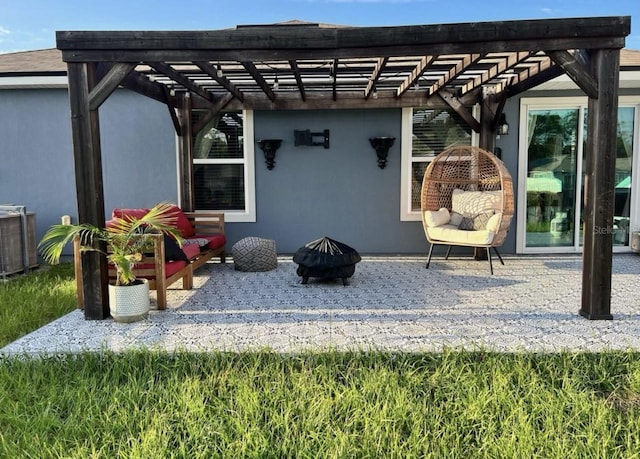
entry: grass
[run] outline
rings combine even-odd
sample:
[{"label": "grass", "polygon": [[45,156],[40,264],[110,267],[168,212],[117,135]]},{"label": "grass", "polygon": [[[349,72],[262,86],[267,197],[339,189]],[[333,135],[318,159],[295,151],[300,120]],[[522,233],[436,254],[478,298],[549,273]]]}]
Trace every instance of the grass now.
[{"label": "grass", "polygon": [[[30,357],[22,356],[0,356],[0,458],[382,458],[640,458],[640,352],[623,352],[535,354],[507,354],[448,350],[441,353],[341,352],[278,354],[267,350],[241,353],[203,353],[139,351],[116,354],[109,352]],[[63,265],[29,274],[0,285],[0,322],[4,344],[75,307],[72,267]]]},{"label": "grass", "polygon": [[0,281],[0,348],[22,336],[50,322],[71,311],[75,308],[75,288],[72,263],[63,263],[58,265],[43,268],[33,271],[26,275],[12,276],[5,282]]},{"label": "grass", "polygon": [[593,458],[638,457],[640,449],[640,355],[629,352],[589,354],[497,354],[481,352],[448,352],[433,354],[334,352],[282,355],[269,352],[196,354],[132,351],[117,355],[110,353],[31,358],[5,358],[0,367],[0,457],[130,458],[212,458],[219,457],[302,458],[333,457],[408,458],[532,458]]}]

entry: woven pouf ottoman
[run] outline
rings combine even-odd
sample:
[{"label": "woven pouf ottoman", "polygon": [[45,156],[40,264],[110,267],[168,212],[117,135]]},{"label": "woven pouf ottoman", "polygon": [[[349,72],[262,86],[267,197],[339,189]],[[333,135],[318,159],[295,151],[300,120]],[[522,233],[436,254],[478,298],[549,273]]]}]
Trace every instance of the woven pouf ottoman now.
[{"label": "woven pouf ottoman", "polygon": [[247,272],[253,272],[268,271],[277,268],[277,254],[274,240],[267,239],[256,237],[246,237],[234,244],[231,252],[234,263],[235,270]]}]

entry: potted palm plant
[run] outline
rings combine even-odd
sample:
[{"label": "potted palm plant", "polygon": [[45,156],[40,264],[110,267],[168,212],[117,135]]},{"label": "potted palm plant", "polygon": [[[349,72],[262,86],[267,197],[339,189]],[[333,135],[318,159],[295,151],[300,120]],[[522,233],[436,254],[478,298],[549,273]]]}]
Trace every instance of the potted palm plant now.
[{"label": "potted palm plant", "polygon": [[[132,322],[147,317],[150,305],[149,298],[149,287],[146,279],[137,279],[133,267],[142,260],[143,254],[153,250],[153,240],[147,235],[161,233],[171,236],[181,245],[182,240],[175,223],[176,218],[170,211],[173,206],[169,203],[159,203],[150,209],[148,213],[139,218],[128,216],[112,218],[104,229],[88,224],[57,224],[50,227],[39,243],[43,260],[53,264],[58,263],[65,246],[77,237],[82,251],[93,251],[103,253],[107,256],[108,262],[114,266],[116,271],[116,280],[108,285],[110,312],[115,321]],[[105,253],[100,247],[100,242],[104,242],[107,248]]]}]

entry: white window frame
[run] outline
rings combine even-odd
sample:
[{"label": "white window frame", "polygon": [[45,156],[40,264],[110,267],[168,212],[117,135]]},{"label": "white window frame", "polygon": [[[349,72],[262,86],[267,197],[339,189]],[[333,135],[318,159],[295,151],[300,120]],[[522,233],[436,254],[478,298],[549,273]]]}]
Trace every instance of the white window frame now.
[{"label": "white window frame", "polygon": [[[526,184],[528,156],[527,142],[528,134],[528,120],[529,110],[562,109],[579,109],[579,120],[582,120],[588,105],[588,98],[583,95],[573,97],[543,97],[521,98],[520,103],[520,124],[518,144],[518,179],[517,200],[516,229],[516,253],[525,254],[560,253],[582,253],[583,248],[577,240],[573,246],[553,247],[526,247]],[[640,96],[618,96],[618,107],[634,107],[634,125],[632,159],[632,181],[629,231],[637,231],[640,227],[640,200],[638,196],[640,173],[640,157]],[[583,149],[584,125],[581,121],[578,127],[578,135],[577,144],[579,158],[583,157],[585,153]],[[577,161],[576,182],[576,190],[581,189],[583,180],[582,161]],[[617,246],[612,247],[613,252],[630,252],[630,246]],[[574,229],[579,223],[580,215],[576,212]]]},{"label": "white window frame", "polygon": [[255,153],[254,130],[254,121],[253,110],[242,110],[243,116],[243,158],[209,158],[193,159],[193,164],[244,164],[244,191],[245,209],[236,211],[232,210],[224,210],[208,209],[207,212],[222,212],[225,216],[225,222],[256,222],[256,204],[255,181]]},{"label": "white window frame", "polygon": [[[420,211],[412,210],[412,166],[414,162],[421,162],[430,163],[435,157],[413,157],[412,150],[413,144],[412,140],[413,130],[413,109],[421,107],[402,107],[402,114],[401,137],[401,186],[400,221],[421,221],[421,216]],[[478,146],[479,136],[475,131],[471,130],[471,145]],[[479,106],[475,105],[472,110],[472,114],[477,120],[479,111]]]}]

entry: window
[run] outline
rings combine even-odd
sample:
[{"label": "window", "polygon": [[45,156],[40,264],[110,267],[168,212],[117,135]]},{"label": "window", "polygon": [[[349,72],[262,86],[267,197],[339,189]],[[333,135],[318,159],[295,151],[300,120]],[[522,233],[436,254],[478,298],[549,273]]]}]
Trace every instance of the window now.
[{"label": "window", "polygon": [[[255,222],[255,216],[253,117],[250,111],[236,112],[222,112],[211,120],[195,135],[193,143],[194,197],[196,210],[221,211],[225,213],[225,220],[233,222]],[[197,124],[199,120],[207,112],[195,111],[193,123]]]},{"label": "window", "polygon": [[471,129],[467,124],[456,112],[449,108],[443,107],[439,108],[404,108],[402,116],[402,140],[401,147],[402,151],[401,212],[401,221],[421,221],[420,205],[422,178],[427,167],[437,154],[454,145],[470,145],[475,142],[475,137]]}]

